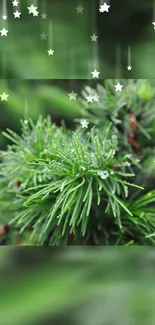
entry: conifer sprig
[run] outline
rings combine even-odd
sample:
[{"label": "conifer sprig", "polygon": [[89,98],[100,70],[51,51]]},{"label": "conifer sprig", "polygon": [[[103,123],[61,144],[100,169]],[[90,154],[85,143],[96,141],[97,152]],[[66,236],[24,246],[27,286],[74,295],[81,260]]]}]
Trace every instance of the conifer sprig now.
[{"label": "conifer sprig", "polygon": [[[117,151],[118,147],[118,141],[116,135],[112,133],[112,124],[101,133],[97,128],[93,128],[87,133],[80,128],[73,132],[67,130],[63,127],[59,128],[48,119],[44,119],[40,118],[35,126],[30,119],[29,125],[25,125],[22,121],[22,135],[20,136],[10,130],[3,134],[14,143],[8,146],[8,151],[0,153],[2,161],[1,166],[1,196],[3,192],[6,201],[7,195],[12,201],[10,208],[12,215],[10,223],[16,224],[23,231],[29,227],[33,228],[32,238],[36,238],[37,243],[42,244],[49,240],[51,244],[58,245],[65,241],[67,243],[68,237],[71,232],[74,236],[76,241],[77,235],[83,237],[89,236],[89,226],[92,222],[94,210],[104,201],[104,214],[113,216],[114,220],[120,230],[122,229],[122,216],[125,212],[132,217],[132,213],[128,207],[127,199],[128,195],[128,188],[131,187],[143,188],[127,180],[127,179],[134,176],[132,166],[138,165],[138,160],[132,159],[130,155],[123,155]],[[14,185],[18,183],[19,187],[15,189]]]},{"label": "conifer sprig", "polygon": [[[124,91],[116,92],[114,86],[118,81],[108,80],[103,86],[99,85],[95,90],[87,86],[82,93],[84,99],[81,99],[81,117],[86,119],[82,126],[76,126],[74,132],[66,128],[63,122],[61,128],[52,123],[50,118],[39,118],[35,125],[31,119],[26,125],[22,120],[22,129],[21,136],[10,130],[3,133],[11,142],[6,151],[0,151],[0,189],[2,214],[12,227],[20,229],[20,233],[31,232],[31,243],[52,245],[67,244],[75,244],[119,245],[148,244],[153,245],[155,241],[155,224],[154,220],[155,206],[155,193],[153,189],[143,194],[142,190],[148,182],[145,173],[150,160],[150,155],[154,146],[155,131],[155,112],[154,108],[155,92],[148,81],[140,80],[122,80]],[[86,99],[93,97],[93,102],[87,104]],[[87,131],[83,130],[85,125]]]}]

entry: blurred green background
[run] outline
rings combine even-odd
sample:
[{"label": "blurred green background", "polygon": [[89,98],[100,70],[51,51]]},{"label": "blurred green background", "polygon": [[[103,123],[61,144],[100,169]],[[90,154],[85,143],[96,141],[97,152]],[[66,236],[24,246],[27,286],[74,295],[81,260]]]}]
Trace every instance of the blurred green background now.
[{"label": "blurred green background", "polygon": [[[35,121],[37,120],[40,114],[44,116],[48,114],[52,116],[53,121],[59,124],[61,119],[65,119],[68,126],[72,126],[73,122],[73,118],[77,117],[79,114],[79,105],[78,101],[73,100],[69,100],[69,94],[73,90],[80,95],[83,85],[87,84],[87,81],[83,81],[57,80],[9,80],[0,80],[0,95],[4,92],[9,93],[8,101],[0,101],[0,131],[7,129],[5,128],[10,128],[19,132],[20,130],[20,119],[25,119],[31,117]],[[0,132],[0,147],[5,148],[7,142]]]},{"label": "blurred green background", "polygon": [[[74,117],[78,117],[79,104],[73,100],[69,101],[68,93],[73,90],[79,94],[84,85],[95,85],[99,80],[93,79],[91,73],[96,67],[100,72],[100,79],[115,78],[154,78],[154,64],[155,48],[154,44],[155,32],[152,22],[155,18],[155,8],[153,0],[139,0],[135,2],[127,0],[111,0],[109,13],[100,13],[99,8],[101,2],[97,0],[82,1],[62,0],[34,0],[33,4],[38,7],[39,15],[35,17],[28,13],[27,7],[31,5],[33,1],[27,0],[19,1],[18,7],[13,7],[11,0],[2,0],[0,4],[1,13],[0,20],[0,29],[6,28],[9,32],[7,36],[0,37],[0,94],[9,92],[8,102],[0,102],[0,129],[12,128],[18,131],[20,126],[20,119],[29,116],[36,120],[40,114],[44,115],[51,114],[55,121],[59,122],[60,118],[65,118],[70,124]],[[127,66],[129,62],[128,50],[130,46],[132,71],[128,71]],[[90,36],[95,33],[99,36],[97,42],[92,42]],[[18,9],[21,13],[21,19],[15,18],[13,13]],[[50,47],[55,51],[53,56],[48,56],[47,51]],[[84,8],[83,13],[78,14],[76,8],[80,5]],[[47,34],[47,40],[41,40],[40,36],[43,32]],[[0,134],[0,146],[4,148],[4,140]],[[42,19],[41,13],[47,13],[47,19]],[[3,14],[7,15],[7,20],[2,19]]]},{"label": "blurred green background", "polygon": [[104,249],[80,248],[65,249],[39,248],[21,248],[1,247],[0,252],[0,285],[1,291],[0,298],[1,324],[6,325],[73,325],[149,325],[153,325],[155,321],[155,293],[154,289],[155,253],[153,249],[147,248],[108,248]]},{"label": "blurred green background", "polygon": [[[110,6],[109,13],[99,13],[99,7],[102,0],[83,0],[79,1],[65,0],[25,0],[19,1],[18,9],[21,13],[21,19],[14,18],[13,13],[18,8],[12,6],[12,1],[8,0],[3,0],[1,3],[1,14],[5,13],[9,19],[6,20],[0,19],[0,28],[5,28],[9,30],[7,37],[0,37],[0,74],[1,78],[38,79],[87,79],[92,78],[91,72],[96,68],[100,71],[100,78],[114,78],[122,76],[124,78],[154,78],[154,65],[155,47],[154,45],[155,33],[154,27],[152,23],[155,19],[155,8],[153,0],[138,0],[134,1],[124,0],[110,0]],[[29,13],[27,8],[32,3],[38,7],[39,16],[35,17]],[[129,46],[131,51],[131,59],[132,71],[127,71],[128,59],[128,52]],[[95,33],[98,37],[97,42],[92,42],[90,36]],[[83,13],[77,13],[76,8],[80,5],[84,8]],[[55,51],[53,56],[49,56],[47,51],[50,47]],[[47,38],[44,41],[40,36],[43,32],[47,34]],[[47,19],[42,19],[41,14],[47,12]]]}]

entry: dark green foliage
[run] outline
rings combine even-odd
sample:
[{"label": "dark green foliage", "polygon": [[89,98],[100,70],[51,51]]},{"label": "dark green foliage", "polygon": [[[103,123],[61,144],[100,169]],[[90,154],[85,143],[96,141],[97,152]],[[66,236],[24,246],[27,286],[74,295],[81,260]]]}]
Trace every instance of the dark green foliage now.
[{"label": "dark green foliage", "polygon": [[83,97],[85,98],[89,95],[97,94],[100,100],[89,104],[82,100],[84,108],[81,109],[81,115],[87,118],[91,123],[91,121],[101,128],[106,125],[108,125],[109,121],[112,121],[116,128],[115,131],[119,138],[121,142],[121,147],[125,146],[125,150],[130,149],[128,138],[128,133],[131,129],[132,132],[131,123],[131,118],[133,114],[136,121],[136,130],[134,131],[136,138],[137,143],[139,144],[142,150],[149,146],[152,141],[153,136],[155,136],[155,119],[154,121],[155,115],[154,103],[155,101],[155,90],[149,81],[145,80],[123,80],[121,82],[124,86],[122,92],[115,92],[114,85],[119,81],[107,80],[105,82],[105,87],[99,84],[95,89],[88,86],[85,89],[82,93]]}]

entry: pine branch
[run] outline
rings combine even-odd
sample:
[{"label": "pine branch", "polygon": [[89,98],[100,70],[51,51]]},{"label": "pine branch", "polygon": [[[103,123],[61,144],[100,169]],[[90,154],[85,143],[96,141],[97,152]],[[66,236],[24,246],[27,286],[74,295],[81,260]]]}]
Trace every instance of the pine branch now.
[{"label": "pine branch", "polygon": [[154,190],[150,191],[147,185],[144,195],[142,191],[148,182],[145,175],[152,151],[151,145],[155,136],[154,127],[154,104],[155,94],[148,81],[137,81],[133,80],[123,81],[124,85],[123,92],[115,92],[114,87],[115,80],[105,81],[105,87],[98,85],[96,90],[86,87],[82,94],[84,98],[88,96],[100,96],[100,102],[87,103],[81,98],[81,116],[86,118],[94,126],[87,131],[77,125],[74,132],[66,128],[63,122],[61,128],[52,123],[49,117],[44,120],[41,116],[35,125],[31,119],[27,125],[22,121],[22,131],[20,136],[11,130],[3,133],[11,143],[6,151],[0,151],[0,189],[2,214],[5,221],[12,227],[20,229],[20,233],[24,235],[27,230],[31,233],[30,241],[35,244],[60,245],[72,244],[77,245],[136,245],[143,244],[153,245],[155,234],[154,214],[155,210],[155,197]]},{"label": "pine branch", "polygon": [[[11,197],[12,203],[9,208],[13,216],[10,223],[20,227],[22,233],[30,225],[33,230],[31,238],[37,238],[37,243],[44,244],[50,237],[50,243],[54,245],[59,245],[65,239],[67,243],[69,233],[73,233],[76,239],[76,234],[82,237],[88,236],[89,223],[91,225],[92,213],[94,206],[97,210],[101,202],[104,202],[104,208],[105,214],[112,216],[119,229],[122,229],[122,214],[127,212],[131,217],[132,214],[128,207],[127,199],[128,195],[128,187],[137,187],[142,189],[142,187],[127,181],[128,177],[135,177],[132,168],[138,164],[138,160],[131,159],[130,155],[123,156],[117,152],[118,143],[116,135],[112,134],[112,124],[101,133],[95,128],[91,129],[88,134],[79,128],[74,132],[58,127],[50,122],[49,118],[44,120],[40,118],[35,126],[30,119],[29,126],[22,123],[23,128],[21,137],[10,130],[5,135],[14,143],[8,146],[8,151],[0,153],[2,161],[1,166],[1,194]],[[14,187],[15,184],[19,184],[19,187]],[[117,164],[117,170],[114,169]]]}]

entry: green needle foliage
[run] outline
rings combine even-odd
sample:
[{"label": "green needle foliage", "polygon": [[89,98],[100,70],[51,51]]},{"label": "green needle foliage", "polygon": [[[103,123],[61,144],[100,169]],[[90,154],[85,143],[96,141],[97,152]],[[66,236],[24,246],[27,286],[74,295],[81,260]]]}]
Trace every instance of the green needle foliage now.
[{"label": "green needle foliage", "polygon": [[[119,81],[123,86],[123,90],[120,92],[116,92],[114,86],[117,84],[118,80],[106,80],[104,86],[98,84],[95,90],[89,86],[86,86],[82,93],[81,104],[82,102],[81,115],[89,121],[95,123],[97,127],[101,128],[106,125],[111,121],[115,127],[115,131],[121,142],[121,148],[125,150],[129,149],[132,153],[132,146],[129,146],[128,136],[130,131],[133,131],[131,127],[135,119],[136,126],[136,130],[134,130],[138,148],[141,146],[142,154],[148,155],[148,149],[151,149],[152,145],[152,139],[155,135],[155,111],[154,107],[155,97],[155,89],[148,80],[125,80]],[[97,95],[98,101],[94,100],[91,102],[87,103],[86,98],[89,96],[96,97]]]},{"label": "green needle foliage", "polygon": [[[123,86],[127,89],[119,95],[108,88],[109,82],[106,90],[100,86],[98,87],[105,95],[97,112],[83,105],[82,111],[93,123],[86,132],[81,126],[77,126],[74,131],[68,130],[63,122],[60,128],[54,124],[49,117],[44,120],[41,116],[35,125],[30,118],[27,125],[22,121],[22,129],[21,136],[8,129],[6,133],[2,133],[13,143],[8,146],[7,151],[0,151],[0,184],[1,206],[3,215],[7,216],[9,224],[19,229],[21,234],[30,231],[30,242],[41,245],[65,245],[69,244],[76,245],[119,245],[146,244],[151,245],[155,243],[155,222],[154,218],[155,210],[155,190],[148,190],[145,181],[144,165],[146,153],[142,150],[138,154],[129,141],[127,133],[130,128],[133,133],[133,138],[138,137],[139,144],[141,144],[141,130],[146,139],[146,147],[150,150],[149,142],[153,131],[153,110],[148,110],[148,105],[152,105],[153,92],[150,87],[149,97],[143,99],[143,106],[140,98],[136,99],[139,84],[134,81],[130,81]],[[132,112],[133,105],[137,114],[136,129],[126,122]],[[129,94],[133,100],[127,107],[127,99],[129,102]],[[93,120],[92,113],[99,115]],[[90,95],[90,88],[86,89]],[[143,123],[147,125],[145,129]],[[124,136],[126,140],[122,141]],[[120,127],[119,118],[121,123]]]}]

